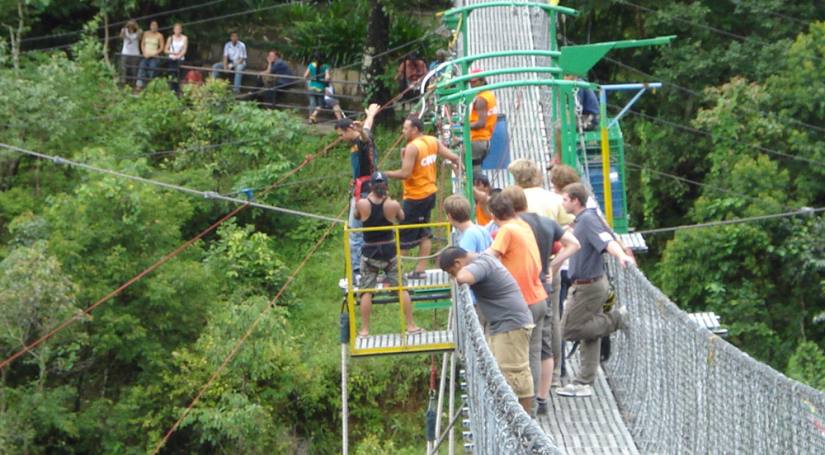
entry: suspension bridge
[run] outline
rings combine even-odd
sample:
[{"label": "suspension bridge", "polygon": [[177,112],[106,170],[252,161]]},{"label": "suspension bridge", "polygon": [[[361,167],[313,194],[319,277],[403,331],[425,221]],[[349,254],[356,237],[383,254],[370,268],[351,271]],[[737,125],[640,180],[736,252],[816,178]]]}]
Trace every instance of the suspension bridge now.
[{"label": "suspension bridge", "polygon": [[[551,393],[549,413],[534,419],[524,411],[500,371],[488,348],[467,288],[458,288],[436,271],[431,271],[425,281],[391,289],[398,292],[408,289],[426,301],[425,291],[451,295],[450,327],[429,338],[409,335],[355,337],[355,322],[346,318],[342,327],[343,449],[347,453],[347,356],[444,351],[434,427],[429,429],[427,453],[455,452],[454,427],[463,426],[464,453],[496,454],[771,453],[825,453],[825,395],[758,362],[723,339],[713,314],[691,315],[681,310],[635,267],[622,268],[608,262],[619,304],[629,308],[629,329],[612,335],[612,357],[601,365],[592,397],[564,398]],[[443,66],[455,69],[454,82],[467,81],[470,65],[477,64],[488,79],[487,86],[472,91],[464,84],[436,95],[444,105],[453,103],[451,114],[468,124],[469,105],[480,89],[495,89],[500,111],[507,114],[510,159],[527,158],[546,168],[555,154],[580,171],[598,198],[602,209],[628,245],[640,249],[646,248],[640,235],[627,233],[622,139],[618,121],[630,105],[610,120],[606,113],[606,95],[610,89],[638,89],[636,100],[651,84],[601,86],[601,131],[585,132],[575,127],[575,90],[592,85],[561,82],[563,74],[582,75],[612,49],[664,44],[674,37],[559,47],[555,36],[560,16],[577,14],[575,10],[545,3],[461,0],[442,16],[446,26],[455,32],[456,58]],[[513,183],[508,172],[500,167],[481,171],[499,188]],[[454,190],[472,198],[471,177],[454,181]],[[354,320],[357,289],[349,286],[349,317]],[[575,370],[579,360],[574,356],[568,363],[568,374]],[[469,129],[464,127],[464,145],[469,144]],[[439,89],[452,84],[440,82]]]}]

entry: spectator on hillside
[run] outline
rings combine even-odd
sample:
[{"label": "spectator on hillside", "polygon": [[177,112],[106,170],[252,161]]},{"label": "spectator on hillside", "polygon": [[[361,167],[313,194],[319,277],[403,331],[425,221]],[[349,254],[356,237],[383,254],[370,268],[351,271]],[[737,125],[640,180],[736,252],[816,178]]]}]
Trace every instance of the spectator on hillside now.
[{"label": "spectator on hillside", "polygon": [[201,86],[204,82],[204,78],[202,73],[197,70],[193,69],[186,72],[186,76],[184,78],[181,83],[185,85],[189,84],[197,86]]},{"label": "spectator on hillside", "polygon": [[327,89],[332,79],[330,75],[330,67],[325,63],[322,55],[317,51],[312,57],[312,61],[307,65],[307,69],[304,73],[304,77],[307,81],[307,87],[309,90],[309,123],[316,123],[318,120],[318,114],[324,107],[335,110],[335,117],[339,119],[344,116],[340,112],[341,108],[338,106],[337,101],[333,102],[328,105],[325,99],[330,98],[334,100]]},{"label": "spectator on hillside", "polygon": [[265,88],[261,99],[267,108],[273,108],[278,101],[278,92],[295,83],[294,75],[286,62],[281,57],[278,51],[272,50],[267,53],[265,69],[260,72],[257,78],[257,88]]},{"label": "spectator on hillside", "polygon": [[[552,295],[553,290],[551,281],[567,258],[580,249],[580,244],[573,234],[564,230],[558,223],[546,217],[528,211],[527,199],[521,187],[513,185],[504,189],[503,194],[511,199],[516,215],[530,226],[536,240],[541,262],[541,270],[540,279],[543,286],[548,295]],[[539,383],[535,384],[536,392],[537,414],[547,414],[547,404],[552,378],[554,371],[554,361],[557,353],[561,352],[561,333],[559,315],[549,300],[542,324],[541,357],[541,373]],[[549,258],[553,251],[555,242],[561,242],[562,248],[550,263]]]},{"label": "spectator on hillside", "polygon": [[592,395],[592,385],[595,381],[600,359],[601,338],[624,326],[625,307],[615,308],[605,313],[603,306],[607,301],[609,289],[602,253],[606,252],[618,259],[621,266],[635,265],[635,260],[625,253],[612,231],[598,216],[594,210],[585,208],[588,192],[582,183],[573,183],[563,189],[564,209],[576,216],[573,233],[581,244],[581,249],[570,258],[570,275],[573,285],[567,298],[566,307],[562,322],[564,339],[570,341],[580,341],[581,366],[573,382],[556,390],[559,396],[579,397]]},{"label": "spectator on hillside", "polygon": [[552,193],[541,186],[543,182],[542,174],[537,164],[533,161],[526,159],[518,159],[508,164],[508,171],[512,174],[517,185],[523,189],[528,201],[528,211],[542,215],[554,221],[563,226],[570,224],[574,220],[572,216],[565,212],[562,203],[561,197],[557,194]]},{"label": "spectator on hillside", "polygon": [[477,308],[486,320],[488,346],[505,379],[516,395],[525,412],[531,413],[534,389],[529,362],[529,343],[533,326],[531,314],[514,278],[496,257],[488,253],[472,254],[459,247],[448,247],[439,255],[439,267],[454,278],[458,284],[468,284],[477,302]]},{"label": "spectator on hillside", "polygon": [[133,19],[129,19],[120,32],[120,36],[123,42],[120,58],[121,78],[121,84],[125,84],[134,79],[137,73],[141,58],[140,43],[143,31],[138,27],[137,22]]},{"label": "spectator on hillside", "polygon": [[154,20],[150,22],[150,30],[142,34],[141,45],[142,59],[140,63],[138,73],[137,88],[140,89],[145,86],[148,79],[154,78],[156,69],[160,64],[160,56],[164,48],[164,36],[158,32],[159,27],[158,22]]},{"label": "spectator on hillside", "polygon": [[[371,104],[366,111],[366,117],[363,123],[354,121],[350,119],[341,119],[336,122],[335,129],[340,139],[350,144],[350,160],[352,171],[351,191],[352,195],[348,222],[351,228],[359,228],[363,226],[357,215],[356,204],[369,193],[370,178],[376,168],[377,157],[372,130],[375,117],[381,108],[378,104]],[[349,238],[351,257],[351,264],[354,276],[360,275],[361,251],[363,243],[363,232],[351,232]]]},{"label": "spectator on hillside", "polygon": [[[444,49],[440,49],[436,51],[435,57],[437,58],[431,62],[429,66],[428,71],[432,71],[436,69],[439,65],[445,62],[449,56],[448,51]],[[446,67],[441,69],[433,75],[433,79],[437,78],[445,71]]]},{"label": "spectator on hillside", "polygon": [[487,251],[501,259],[502,263],[514,277],[530,310],[535,326],[530,338],[530,367],[534,384],[539,384],[541,369],[541,356],[543,321],[546,310],[546,301],[548,296],[540,279],[541,269],[541,258],[535,237],[529,225],[517,216],[511,199],[503,192],[492,197],[489,204],[495,221],[499,228],[492,245]]},{"label": "spectator on hillside", "polygon": [[234,76],[233,91],[237,94],[240,90],[243,74],[247,64],[247,50],[245,44],[239,40],[239,36],[237,32],[230,33],[230,39],[225,45],[223,51],[223,61],[213,65],[212,77],[217,78],[221,70],[234,71]]},{"label": "spectator on hillside", "polygon": [[180,63],[185,60],[186,53],[188,48],[188,37],[182,34],[182,25],[179,23],[175,23],[173,29],[173,33],[167,41],[165,52],[169,58],[168,65],[171,78],[171,86],[176,93],[180,91]]},{"label": "spectator on hillside", "polygon": [[[459,170],[459,158],[435,137],[423,133],[423,124],[417,116],[411,115],[404,122],[402,132],[408,144],[402,149],[401,168],[386,172],[387,176],[394,179],[403,180],[403,204],[406,217],[404,224],[425,224],[430,222],[430,216],[436,200],[437,157],[451,161],[454,169]],[[410,248],[419,247],[419,259],[414,271],[407,277],[411,279],[425,279],[427,260],[432,248],[431,233],[430,228],[415,228],[401,230],[401,247],[406,257]]]},{"label": "spectator on hillside", "polygon": [[427,71],[427,66],[423,59],[419,58],[415,52],[411,52],[406,56],[404,60],[399,66],[396,73],[395,78],[399,85],[400,92],[404,92],[402,99],[407,100],[415,97],[416,95],[414,88],[418,81],[426,75]]},{"label": "spectator on hillside", "polygon": [[[394,241],[395,231],[391,230],[365,231],[361,262],[362,279],[360,289],[372,289],[377,287],[379,274],[385,274],[384,284],[391,287],[399,286],[398,279],[398,261],[396,247]],[[380,227],[391,226],[403,220],[405,215],[400,204],[388,195],[387,178],[382,172],[376,172],[371,175],[370,192],[367,197],[357,202],[357,216],[363,223],[363,227]],[[406,335],[419,334],[424,331],[413,323],[412,303],[408,292],[403,290],[401,303],[406,321]],[[367,336],[369,332],[369,323],[372,301],[372,293],[361,293],[361,324],[358,336]]]}]

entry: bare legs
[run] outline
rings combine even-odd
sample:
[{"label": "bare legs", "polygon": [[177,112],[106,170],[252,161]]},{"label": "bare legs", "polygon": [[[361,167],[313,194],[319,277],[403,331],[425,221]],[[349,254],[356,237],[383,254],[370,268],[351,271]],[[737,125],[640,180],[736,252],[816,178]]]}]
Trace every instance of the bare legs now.
[{"label": "bare legs", "polygon": [[[359,336],[367,336],[369,333],[369,321],[371,313],[372,299],[372,293],[365,293],[361,295],[361,303],[360,307],[361,317],[361,327],[359,331]],[[413,318],[413,305],[409,294],[407,291],[403,291],[402,296],[402,306],[406,323],[406,328],[407,332],[412,332],[419,329],[415,324]]]},{"label": "bare legs", "polygon": [[541,361],[541,371],[540,384],[538,390],[537,396],[542,399],[546,400],[548,397],[552,382],[554,367],[554,358],[550,357]]}]

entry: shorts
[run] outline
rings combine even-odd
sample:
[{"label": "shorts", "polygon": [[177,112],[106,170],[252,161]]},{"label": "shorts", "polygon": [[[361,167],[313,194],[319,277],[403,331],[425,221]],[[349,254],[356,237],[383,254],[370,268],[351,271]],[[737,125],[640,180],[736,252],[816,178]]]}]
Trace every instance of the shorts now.
[{"label": "shorts", "polygon": [[[405,218],[401,225],[420,224],[429,223],[432,209],[434,208],[436,199],[436,194],[434,193],[423,199],[417,200],[403,199],[403,209]],[[412,229],[400,229],[400,237],[401,247],[406,250],[418,245],[422,239],[431,237],[431,228],[414,228]]]},{"label": "shorts", "polygon": [[388,286],[398,286],[398,264],[396,256],[388,260],[380,259],[373,259],[362,256],[360,269],[361,277],[359,287],[363,289],[377,288],[379,274],[383,272],[386,276],[383,282]]},{"label": "shorts", "polygon": [[488,154],[490,146],[490,142],[488,139],[483,141],[475,141],[471,142],[471,150],[472,164],[476,166],[480,166],[482,162]]},{"label": "shorts", "polygon": [[488,336],[488,345],[505,379],[519,399],[534,396],[534,386],[529,363],[529,343],[532,327],[524,327],[517,329]]}]

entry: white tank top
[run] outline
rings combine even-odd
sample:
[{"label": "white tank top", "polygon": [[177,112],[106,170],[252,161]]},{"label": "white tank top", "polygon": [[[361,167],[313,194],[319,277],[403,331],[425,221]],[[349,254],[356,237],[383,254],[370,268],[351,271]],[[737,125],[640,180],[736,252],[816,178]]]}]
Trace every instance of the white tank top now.
[{"label": "white tank top", "polygon": [[[178,39],[173,35],[170,40],[171,41],[170,48],[170,54],[178,53],[182,51],[184,46],[185,38],[186,37],[182,36]],[[184,60],[183,56],[178,60]]]}]

